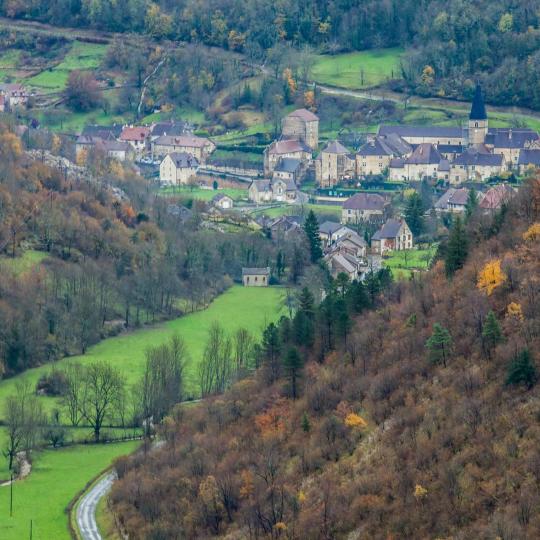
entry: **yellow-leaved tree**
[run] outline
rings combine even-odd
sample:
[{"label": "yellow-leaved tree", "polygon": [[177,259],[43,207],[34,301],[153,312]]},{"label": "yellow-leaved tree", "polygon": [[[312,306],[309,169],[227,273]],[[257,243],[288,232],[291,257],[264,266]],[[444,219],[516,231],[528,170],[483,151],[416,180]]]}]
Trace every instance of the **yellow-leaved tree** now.
[{"label": "yellow-leaved tree", "polygon": [[414,493],[414,497],[418,500],[422,500],[426,497],[428,492],[426,488],[419,484],[416,484],[415,487]]},{"label": "yellow-leaved tree", "polygon": [[528,229],[523,235],[523,239],[527,241],[536,241],[540,239],[540,223],[538,222],[533,224],[528,228]]},{"label": "yellow-leaved tree", "polygon": [[509,318],[513,318],[523,322],[524,318],[521,305],[520,304],[515,302],[511,302],[507,307],[507,311],[506,316]]},{"label": "yellow-leaved tree", "polygon": [[355,413],[349,413],[345,418],[345,425],[352,428],[358,428],[363,429],[367,427],[367,422],[359,415]]},{"label": "yellow-leaved tree", "polygon": [[507,278],[501,267],[501,261],[497,259],[487,262],[478,275],[477,288],[485,292],[488,296],[492,294],[494,290],[505,282]]}]

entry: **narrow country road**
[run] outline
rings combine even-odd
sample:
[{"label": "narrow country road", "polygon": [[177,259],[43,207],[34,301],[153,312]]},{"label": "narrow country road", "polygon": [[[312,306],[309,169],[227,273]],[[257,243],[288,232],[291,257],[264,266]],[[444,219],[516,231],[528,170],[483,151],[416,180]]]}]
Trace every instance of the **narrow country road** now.
[{"label": "narrow country road", "polygon": [[110,490],[116,477],[116,472],[110,472],[99,480],[84,496],[81,500],[77,509],[76,516],[77,524],[82,540],[103,540],[98,528],[96,520],[96,509],[99,502]]}]

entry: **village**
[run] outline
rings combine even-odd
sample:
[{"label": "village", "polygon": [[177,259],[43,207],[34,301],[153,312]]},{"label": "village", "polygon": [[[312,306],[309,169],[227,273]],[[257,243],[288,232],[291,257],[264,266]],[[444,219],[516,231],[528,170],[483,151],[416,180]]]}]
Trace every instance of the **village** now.
[{"label": "village", "polygon": [[[209,138],[194,134],[192,126],[179,120],[160,121],[147,125],[86,125],[74,142],[74,162],[83,167],[92,159],[106,159],[129,165],[155,185],[158,192],[179,200],[169,205],[169,212],[185,223],[193,216],[194,208],[181,202],[196,190],[204,195],[205,206],[197,208],[204,218],[202,224],[218,231],[231,226],[264,231],[274,239],[301,233],[307,210],[316,208],[325,261],[332,276],[345,273],[350,280],[363,279],[369,272],[380,269],[391,254],[421,248],[432,254],[438,240],[437,235],[414,234],[405,218],[404,190],[429,185],[431,196],[424,201],[423,216],[432,220],[447,215],[464,214],[472,196],[485,212],[494,212],[514,195],[514,187],[504,179],[525,175],[540,164],[540,135],[530,128],[490,128],[481,88],[477,85],[467,124],[462,127],[380,125],[376,133],[367,134],[365,141],[354,152],[337,139],[321,144],[319,137],[319,116],[306,108],[294,110],[281,119],[281,136],[264,149],[261,169],[249,169],[211,161],[218,145]],[[0,105],[6,112],[25,107],[31,95],[21,84],[0,84]],[[247,287],[270,284],[270,269],[246,269],[242,281]],[[402,275],[410,275],[409,268]]]}]

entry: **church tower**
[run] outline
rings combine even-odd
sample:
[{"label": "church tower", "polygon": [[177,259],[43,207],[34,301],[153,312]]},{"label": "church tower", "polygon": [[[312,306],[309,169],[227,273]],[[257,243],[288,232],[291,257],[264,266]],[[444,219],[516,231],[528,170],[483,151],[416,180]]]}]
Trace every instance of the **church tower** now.
[{"label": "church tower", "polygon": [[480,84],[477,84],[469,118],[468,129],[468,140],[469,146],[479,146],[484,144],[488,131],[488,120],[481,87]]}]

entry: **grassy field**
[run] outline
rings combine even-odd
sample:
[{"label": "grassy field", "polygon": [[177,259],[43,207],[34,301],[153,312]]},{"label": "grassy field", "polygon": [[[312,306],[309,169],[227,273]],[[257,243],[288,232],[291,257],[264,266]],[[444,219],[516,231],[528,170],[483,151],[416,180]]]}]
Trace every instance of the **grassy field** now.
[{"label": "grassy field", "polygon": [[437,250],[437,246],[433,246],[427,249],[416,249],[392,252],[388,257],[384,258],[383,262],[384,266],[391,269],[394,279],[408,279],[415,270],[426,270],[431,262]]},{"label": "grassy field", "polygon": [[390,48],[355,52],[337,55],[319,55],[312,69],[312,79],[316,82],[351,89],[361,89],[376,86],[392,78],[401,78],[400,69],[400,57],[404,50],[397,48]]},{"label": "grassy field", "polygon": [[108,45],[85,43],[76,40],[71,48],[59,64],[42,72],[37,75],[26,80],[27,84],[34,87],[38,87],[41,91],[58,92],[62,91],[65,87],[70,72],[74,70],[89,70],[97,68],[101,63],[105,55]]},{"label": "grassy field", "polygon": [[109,466],[116,457],[130,453],[135,450],[140,443],[136,441],[123,443],[94,446],[79,446],[56,450],[43,451],[34,458],[31,475],[24,480],[16,482],[13,487],[13,517],[9,518],[9,487],[0,487],[0,539],[5,540],[19,540],[30,537],[30,520],[32,520],[33,540],[67,540],[71,538],[68,528],[68,517],[64,510],[75,495],[84,488],[87,482]]},{"label": "grassy field", "polygon": [[163,196],[169,196],[191,198],[205,201],[209,201],[218,194],[228,195],[234,200],[247,199],[248,195],[247,189],[235,188],[224,188],[217,190],[196,188],[192,189],[188,187],[164,187],[159,190],[159,194]]},{"label": "grassy field", "polygon": [[[187,315],[154,327],[138,330],[105,340],[90,348],[86,355],[69,357],[56,362],[55,366],[59,368],[71,363],[87,364],[97,361],[110,362],[122,372],[128,384],[132,385],[138,380],[143,370],[145,359],[145,349],[164,343],[174,335],[178,335],[184,338],[192,360],[186,367],[186,390],[194,396],[198,396],[197,367],[204,350],[208,330],[214,321],[220,322],[226,332],[232,332],[241,327],[246,327],[258,338],[266,325],[279,317],[282,310],[281,300],[283,295],[283,290],[279,288],[246,288],[239,286],[234,286],[214,300],[206,310]],[[4,380],[0,382],[0,408],[6,396],[14,393],[16,380],[27,380],[34,386],[40,376],[51,370],[50,364],[29,370],[14,378]],[[47,411],[59,406],[58,399],[47,397],[40,397]]]},{"label": "grassy field", "polygon": [[15,275],[18,276],[31,270],[42,262],[47,257],[47,253],[34,250],[26,250],[22,255],[12,258],[4,256],[0,257],[0,272],[5,270],[11,272]]},{"label": "grassy field", "polygon": [[271,218],[274,218],[286,215],[305,215],[312,209],[316,214],[330,217],[338,221],[341,217],[341,206],[313,204],[308,203],[303,205],[297,205],[285,204],[267,209],[262,209],[254,210],[251,214],[255,216],[265,215]]}]

